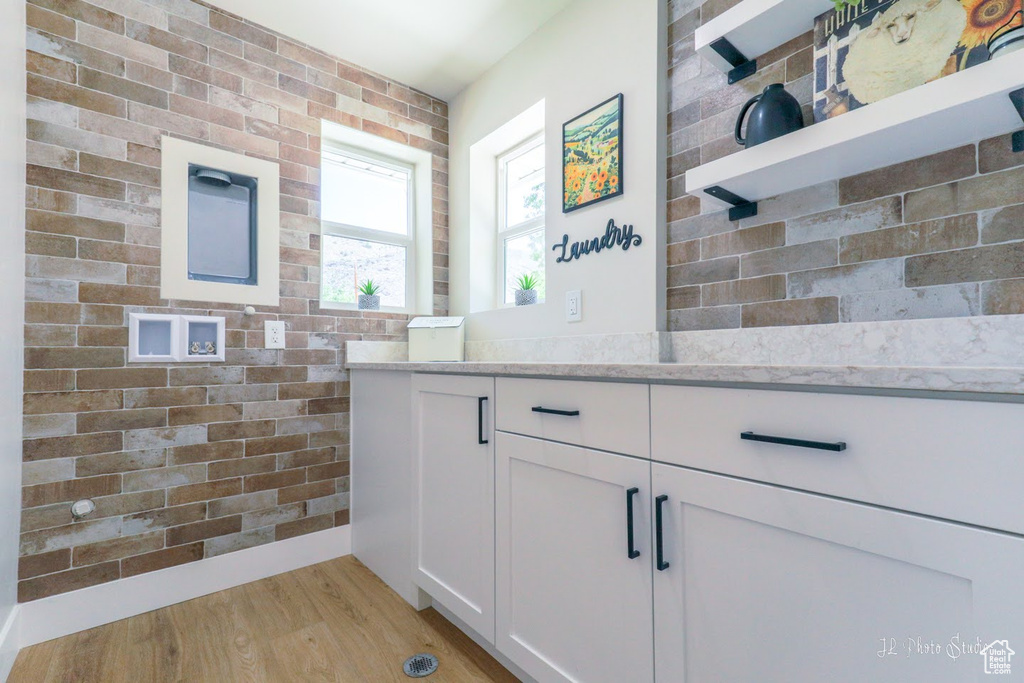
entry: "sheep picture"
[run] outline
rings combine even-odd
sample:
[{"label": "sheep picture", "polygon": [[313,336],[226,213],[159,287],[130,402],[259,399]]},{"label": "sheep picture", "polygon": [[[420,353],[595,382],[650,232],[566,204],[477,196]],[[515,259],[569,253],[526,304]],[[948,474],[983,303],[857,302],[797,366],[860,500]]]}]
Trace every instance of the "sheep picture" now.
[{"label": "sheep picture", "polygon": [[862,104],[874,102],[933,80],[956,69],[954,53],[967,22],[966,11],[958,0],[898,0],[883,12],[876,14],[868,27],[859,30],[851,43],[842,68],[843,77],[850,93]]}]

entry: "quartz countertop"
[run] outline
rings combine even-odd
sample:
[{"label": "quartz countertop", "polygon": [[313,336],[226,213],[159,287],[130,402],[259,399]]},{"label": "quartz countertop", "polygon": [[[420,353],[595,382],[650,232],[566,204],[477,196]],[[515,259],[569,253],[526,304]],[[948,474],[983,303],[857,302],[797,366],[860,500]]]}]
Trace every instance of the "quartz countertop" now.
[{"label": "quartz countertop", "polygon": [[489,362],[418,362],[396,361],[355,361],[348,364],[350,369],[481,375],[593,379],[721,385],[778,385],[806,387],[831,387],[853,389],[891,390],[897,392],[919,391],[1019,395],[1024,399],[1024,368],[931,367],[861,366],[790,366],[776,365],[648,363],[624,364],[597,363]]},{"label": "quartz countertop", "polygon": [[963,318],[664,333],[639,333],[466,342],[466,362],[408,362],[407,343],[348,342],[346,353],[348,368],[436,373],[571,378],[694,384],[827,388],[902,393],[934,392],[994,400],[1024,400],[1024,316],[983,316]]}]

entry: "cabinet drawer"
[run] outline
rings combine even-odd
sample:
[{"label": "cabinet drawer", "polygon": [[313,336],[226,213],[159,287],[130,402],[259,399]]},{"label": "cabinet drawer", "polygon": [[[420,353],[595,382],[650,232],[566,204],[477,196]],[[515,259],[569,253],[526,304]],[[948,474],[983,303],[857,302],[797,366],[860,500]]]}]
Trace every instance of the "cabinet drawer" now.
[{"label": "cabinet drawer", "polygon": [[647,458],[650,453],[649,386],[640,384],[506,378],[498,378],[496,385],[496,426],[498,430]]},{"label": "cabinet drawer", "polygon": [[[1024,404],[696,387],[654,386],[651,391],[652,458],[661,461],[1019,533],[1024,533],[1024,416]],[[742,440],[743,433],[831,444],[845,443],[844,451],[818,450],[813,444],[791,445]]]}]

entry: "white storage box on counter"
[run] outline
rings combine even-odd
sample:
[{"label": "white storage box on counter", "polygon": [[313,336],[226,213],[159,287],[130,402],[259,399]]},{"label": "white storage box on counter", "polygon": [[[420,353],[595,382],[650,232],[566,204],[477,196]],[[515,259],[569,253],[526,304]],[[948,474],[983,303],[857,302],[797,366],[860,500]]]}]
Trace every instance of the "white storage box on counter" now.
[{"label": "white storage box on counter", "polygon": [[445,361],[452,362],[460,362],[464,360],[464,350],[465,330],[464,317],[417,317],[408,324],[409,348],[409,362]]}]

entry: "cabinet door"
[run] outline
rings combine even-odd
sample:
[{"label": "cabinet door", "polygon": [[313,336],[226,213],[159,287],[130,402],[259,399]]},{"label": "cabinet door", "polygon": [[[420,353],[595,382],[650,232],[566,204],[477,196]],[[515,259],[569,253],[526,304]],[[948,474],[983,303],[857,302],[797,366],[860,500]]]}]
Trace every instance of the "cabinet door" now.
[{"label": "cabinet door", "polygon": [[[1024,540],[1014,536],[762,484],[655,463],[652,469],[653,494],[667,496],[661,510],[664,563],[654,569],[657,681],[878,681],[972,681],[985,679],[985,656],[978,652],[990,643],[1006,640],[1010,649],[1024,646],[1024,587],[1019,580],[1024,564]],[[1024,660],[1010,664],[1024,673]],[[655,541],[657,545],[657,507],[655,503]]]},{"label": "cabinet door", "polygon": [[413,380],[414,464],[413,573],[416,584],[490,642],[494,637],[494,497],[493,378],[432,375],[414,375]]},{"label": "cabinet door", "polygon": [[[641,682],[653,680],[652,603],[649,508],[649,462],[501,432],[497,432],[496,524],[497,648],[538,681]],[[628,552],[628,498],[632,504],[634,553]]]}]

